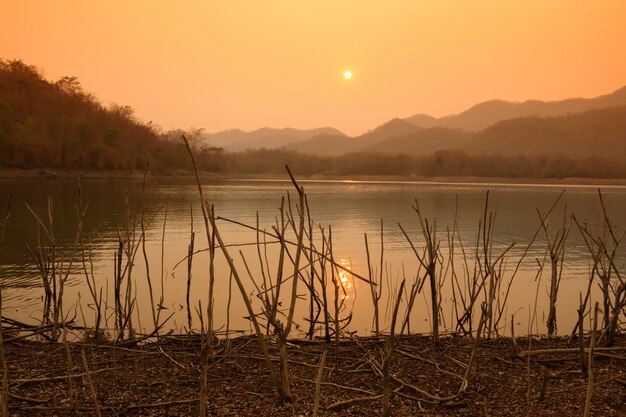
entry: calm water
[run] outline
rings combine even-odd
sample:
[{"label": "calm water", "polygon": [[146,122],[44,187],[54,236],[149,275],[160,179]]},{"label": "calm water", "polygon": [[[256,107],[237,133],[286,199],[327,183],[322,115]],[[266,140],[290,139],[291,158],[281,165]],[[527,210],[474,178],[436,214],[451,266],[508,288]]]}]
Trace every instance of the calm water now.
[{"label": "calm water", "polygon": [[[456,218],[465,249],[470,259],[489,188],[489,211],[495,213],[494,255],[516,241],[507,258],[505,278],[509,276],[539,225],[538,211],[547,211],[562,191],[562,186],[444,184],[415,183],[328,181],[324,182],[303,182],[312,217],[318,226],[332,226],[334,258],[362,276],[368,276],[364,234],[368,234],[372,259],[377,275],[380,263],[380,220],[384,218],[385,278],[382,302],[388,299],[390,291],[404,275],[411,284],[418,269],[418,262],[397,223],[405,228],[418,248],[423,248],[417,216],[411,207],[416,197],[425,217],[436,226],[443,253],[448,254],[447,231]],[[96,279],[109,298],[112,292],[113,256],[120,231],[124,229],[127,221],[126,200],[133,220],[143,206],[146,217],[153,220],[147,230],[147,253],[151,275],[155,284],[155,298],[159,298],[161,276],[164,283],[164,307],[175,314],[170,327],[181,328],[186,322],[185,302],[186,262],[177,265],[186,255],[190,237],[192,211],[197,249],[207,247],[196,184],[187,179],[151,178],[142,197],[142,181],[118,179],[82,180],[83,199],[89,203],[85,221],[85,240],[89,241]],[[76,202],[77,188],[74,180],[0,180],[0,203],[4,211],[9,195],[13,194],[12,213],[0,256],[0,279],[3,285],[4,315],[40,320],[43,290],[41,282],[26,246],[37,247],[37,230],[35,218],[26,207],[26,203],[47,223],[47,203],[49,197],[53,207],[53,225],[59,256],[73,263],[66,291],[70,304],[76,306],[79,292],[84,313],[90,321],[89,297],[77,247],[74,243],[77,226]],[[569,186],[552,215],[549,224],[555,229],[562,224],[564,213],[571,228],[566,247],[565,266],[558,303],[559,331],[568,332],[573,324],[579,293],[585,291],[590,267],[590,257],[579,232],[570,222],[571,212],[581,221],[598,224],[600,211],[597,187]],[[205,197],[214,203],[217,215],[254,226],[258,212],[260,226],[269,231],[276,221],[282,197],[289,191],[295,204],[295,193],[289,181],[206,181],[203,186]],[[540,234],[514,281],[505,317],[515,314],[519,335],[526,332],[537,289],[537,260],[543,259],[546,247],[545,235]],[[344,316],[353,310],[353,319],[349,328],[365,335],[371,330],[372,312],[369,287],[348,274],[342,274],[346,294]],[[610,217],[620,231],[626,224],[626,187],[603,187],[602,192]],[[133,275],[136,282],[138,307],[143,327],[149,327],[150,314],[143,255],[140,250],[136,256]],[[194,257],[192,303],[206,305],[208,272],[206,253]],[[225,323],[229,275],[221,256],[217,266],[216,299],[216,319],[218,326]],[[250,243],[256,240],[255,232],[221,220],[220,231],[227,244]],[[260,277],[255,246],[231,247],[231,252],[246,279],[249,294],[253,287],[243,267],[238,249],[245,255],[253,275]],[[231,310],[231,328],[249,330],[239,293],[233,292]],[[427,331],[429,318],[426,298],[419,294],[413,316],[413,330]],[[546,272],[539,283],[537,331],[545,333]],[[453,309],[448,282],[442,289],[444,326],[451,327]],[[297,322],[306,328],[303,318],[308,302],[300,301]],[[275,251],[270,248],[268,258],[273,266]],[[462,264],[457,245],[456,265]],[[621,265],[626,257],[623,250],[619,253]]]}]

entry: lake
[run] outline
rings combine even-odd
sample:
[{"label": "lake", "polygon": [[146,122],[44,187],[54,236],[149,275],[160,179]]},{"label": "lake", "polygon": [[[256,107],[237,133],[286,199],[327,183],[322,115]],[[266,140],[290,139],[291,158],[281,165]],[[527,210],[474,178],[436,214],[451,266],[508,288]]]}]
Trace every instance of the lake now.
[{"label": "lake", "polygon": [[[452,291],[454,284],[451,268],[457,273],[457,291],[465,289],[463,275],[473,271],[479,227],[484,217],[486,196],[489,189],[488,213],[493,214],[492,253],[494,260],[513,243],[502,264],[502,286],[498,289],[501,299],[509,293],[506,304],[501,309],[500,331],[507,334],[513,314],[517,335],[529,332],[529,319],[536,310],[532,333],[546,333],[549,270],[549,260],[543,273],[538,276],[539,264],[545,261],[547,244],[546,235],[540,231],[531,247],[527,247],[540,226],[539,213],[546,213],[565,190],[548,220],[551,239],[563,224],[570,229],[565,244],[564,265],[557,304],[558,332],[569,333],[575,322],[580,293],[585,294],[593,261],[582,235],[571,219],[572,212],[580,222],[597,228],[603,221],[597,186],[472,184],[356,181],[302,181],[313,221],[316,246],[321,249],[321,226],[327,234],[331,224],[334,261],[362,277],[369,277],[364,235],[368,235],[372,275],[380,277],[380,231],[383,218],[384,244],[381,327],[389,326],[390,299],[403,276],[409,286],[424,273],[399,224],[405,229],[420,255],[424,246],[419,220],[412,206],[417,198],[422,214],[435,229],[441,257],[441,331],[454,330],[459,294]],[[208,247],[196,182],[187,178],[149,177],[143,193],[141,179],[84,179],[81,183],[83,201],[88,204],[85,214],[83,239],[93,264],[93,275],[107,305],[106,325],[113,328],[112,306],[114,254],[128,224],[139,223],[143,206],[146,240],[145,251],[153,287],[153,300],[159,300],[163,281],[162,318],[174,314],[166,326],[181,332],[187,324],[186,302],[187,256],[193,218],[196,251]],[[41,319],[43,290],[41,278],[26,245],[35,250],[38,244],[37,222],[27,205],[48,225],[47,205],[51,201],[57,261],[72,262],[65,288],[65,311],[89,322],[93,319],[93,303],[87,287],[77,240],[77,185],[74,179],[0,179],[0,202],[4,211],[9,195],[13,195],[11,215],[0,256],[0,278],[3,290],[3,315],[32,322]],[[298,197],[290,180],[204,180],[203,191],[218,216],[254,226],[258,219],[260,228],[270,233],[280,215],[281,199],[289,193],[294,208]],[[255,231],[232,222],[219,219],[218,226],[243,279],[246,290],[259,308],[242,256],[258,285],[262,281],[257,248]],[[352,317],[346,329],[365,336],[372,331],[372,302],[369,285],[342,269],[335,270],[343,284],[341,318]],[[241,297],[234,284],[229,298],[230,273],[221,253],[216,258],[215,327],[224,329],[228,308],[230,329],[251,330]],[[143,249],[140,244],[132,266],[137,318],[134,325],[150,332],[152,320]],[[608,214],[619,236],[626,223],[626,186],[601,186]],[[193,257],[191,293],[192,312],[200,301],[206,307],[208,282],[208,254],[203,250]],[[427,332],[430,324],[428,283],[417,296],[411,315],[411,331]],[[300,330],[307,330],[308,304],[306,287],[300,284],[296,320]],[[270,243],[261,258],[269,260],[269,276],[276,271],[277,245]],[[459,239],[451,253],[449,237],[456,222]],[[622,270],[626,256],[623,246],[618,252],[618,267]],[[507,293],[508,282],[519,262],[519,269]],[[595,283],[591,301],[600,301]],[[200,324],[194,311],[194,328]],[[454,265],[447,263],[452,252]],[[289,294],[291,283],[283,291]]]}]

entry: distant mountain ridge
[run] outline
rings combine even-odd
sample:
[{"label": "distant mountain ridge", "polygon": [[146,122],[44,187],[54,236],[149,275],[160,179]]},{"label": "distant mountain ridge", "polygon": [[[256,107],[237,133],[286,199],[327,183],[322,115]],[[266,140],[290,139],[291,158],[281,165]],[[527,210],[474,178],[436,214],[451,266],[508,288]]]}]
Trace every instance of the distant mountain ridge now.
[{"label": "distant mountain ridge", "polygon": [[319,135],[329,135],[344,136],[346,135],[337,129],[331,127],[327,127],[311,129],[302,129],[286,128],[278,129],[265,127],[253,131],[247,132],[237,129],[228,130],[220,132],[203,135],[203,143],[210,146],[222,147],[227,151],[239,151],[247,149],[276,148],[280,148],[288,145],[294,142],[306,140]]},{"label": "distant mountain ridge", "polygon": [[292,143],[285,147],[294,151],[321,156],[337,156],[352,152],[369,151],[369,148],[389,138],[407,135],[423,129],[407,121],[395,118],[389,121],[380,126],[357,137],[353,137],[323,134],[315,136],[307,140]]},{"label": "distant mountain ridge", "polygon": [[624,160],[626,156],[626,105],[591,110],[581,113],[570,113],[566,115],[547,117],[533,116],[502,120],[478,132],[443,127],[421,128],[410,129],[397,119],[361,136],[353,138],[324,135],[317,136],[305,141],[290,144],[287,149],[307,154],[322,156],[340,156],[346,154],[360,152],[415,156],[428,156],[440,151],[456,151],[471,155],[498,155],[508,157],[523,156],[527,157],[572,158],[594,157],[609,160]]},{"label": "distant mountain ridge", "polygon": [[606,108],[590,110],[582,113],[553,117],[528,117],[505,120],[491,126],[474,135],[472,139],[458,148],[471,155],[482,155],[523,156],[531,158],[582,158],[589,157],[621,161],[626,158],[626,105]]},{"label": "distant mountain ridge", "polygon": [[[573,98],[556,101],[529,100],[522,102],[512,102],[501,100],[491,100],[477,104],[461,113],[437,118],[424,114],[419,114],[403,119],[395,118],[359,136],[351,137],[332,127],[304,130],[289,128],[279,129],[263,128],[248,132],[236,129],[204,135],[204,144],[221,147],[230,152],[247,150],[284,148],[288,150],[312,155],[333,157],[356,152],[371,152],[420,156],[431,154],[440,150],[460,150],[471,153],[501,152],[508,154],[525,140],[510,138],[518,136],[522,137],[533,131],[524,124],[533,123],[538,124],[537,119],[574,116],[598,109],[605,109],[626,106],[626,86],[611,93],[593,98]],[[511,142],[507,144],[497,140],[495,132],[503,138],[508,137]],[[502,123],[516,119],[516,123]],[[559,141],[565,144],[563,137],[559,136]],[[612,118],[608,123],[617,123]],[[547,120],[547,125],[555,122]]]},{"label": "distant mountain ridge", "polygon": [[437,118],[424,114],[419,114],[403,119],[423,128],[442,127],[475,131],[479,131],[497,122],[504,120],[532,116],[547,117],[562,116],[571,113],[580,113],[591,110],[626,105],[626,85],[610,94],[592,98],[573,98],[556,101],[550,101],[530,100],[522,102],[512,102],[501,100],[491,100],[477,104],[465,111],[458,114]]}]

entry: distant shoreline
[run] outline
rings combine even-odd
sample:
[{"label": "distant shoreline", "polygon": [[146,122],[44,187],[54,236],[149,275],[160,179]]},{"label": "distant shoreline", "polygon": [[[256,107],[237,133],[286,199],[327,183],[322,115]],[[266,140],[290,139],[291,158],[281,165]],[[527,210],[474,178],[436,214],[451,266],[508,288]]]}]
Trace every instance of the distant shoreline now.
[{"label": "distant shoreline", "polygon": [[[522,185],[587,186],[626,186],[626,179],[580,178],[515,178],[493,177],[475,177],[471,176],[453,177],[398,176],[390,175],[338,175],[326,174],[296,175],[297,179],[305,181],[344,181],[367,182],[403,182],[441,184],[465,184]],[[94,170],[64,171],[48,169],[30,169],[0,168],[0,179],[63,179],[79,177],[85,179],[141,179],[144,171],[104,171]],[[217,180],[243,180],[280,181],[289,179],[287,175],[265,174],[252,174],[218,173],[200,172],[201,179]],[[176,172],[148,172],[149,177],[164,177],[193,178],[193,173],[184,171]]]}]

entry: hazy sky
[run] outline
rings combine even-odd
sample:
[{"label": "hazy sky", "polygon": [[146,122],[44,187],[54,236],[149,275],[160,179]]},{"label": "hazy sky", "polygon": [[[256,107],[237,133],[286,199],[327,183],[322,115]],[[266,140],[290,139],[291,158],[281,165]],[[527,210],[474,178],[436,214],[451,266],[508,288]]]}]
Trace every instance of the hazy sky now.
[{"label": "hazy sky", "polygon": [[[250,130],[265,126],[306,128],[332,126],[351,134],[358,134],[391,118],[426,113],[438,116],[460,112],[475,103],[493,98],[517,101],[533,98],[551,100],[575,96],[588,97],[609,93],[626,84],[626,0],[581,1],[577,0],[371,0],[221,0],[161,0],[0,0],[0,58],[19,59],[42,68],[48,78],[55,80],[64,75],[77,76],[86,90],[95,94],[105,105],[114,102],[134,107],[139,118],[168,128],[204,127],[209,131],[237,128]],[[347,69],[354,75],[348,81],[342,76]]]}]

